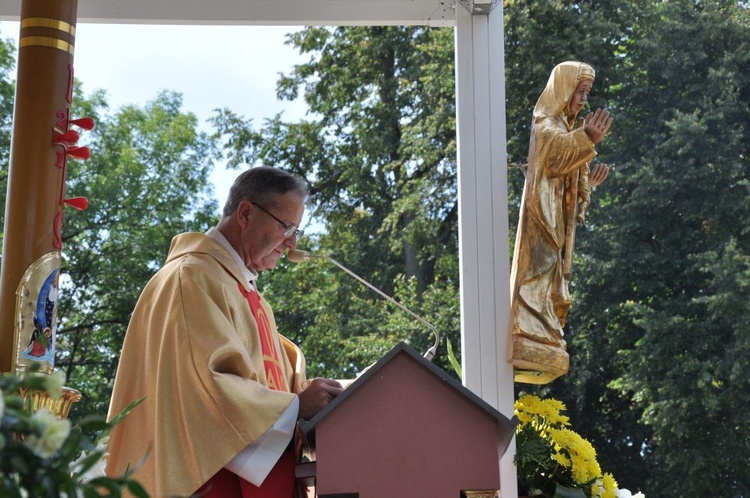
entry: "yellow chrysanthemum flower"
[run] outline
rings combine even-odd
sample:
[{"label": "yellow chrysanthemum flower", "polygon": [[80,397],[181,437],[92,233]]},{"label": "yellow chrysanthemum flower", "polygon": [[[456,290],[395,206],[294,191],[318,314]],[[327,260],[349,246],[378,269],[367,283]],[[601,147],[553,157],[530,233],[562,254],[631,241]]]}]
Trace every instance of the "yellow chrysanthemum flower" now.
[{"label": "yellow chrysanthemum flower", "polygon": [[578,484],[584,484],[600,476],[601,474],[598,463],[583,458],[577,454],[571,454],[572,467],[571,471],[574,481]]},{"label": "yellow chrysanthemum flower", "polygon": [[521,424],[526,424],[530,423],[533,419],[532,416],[527,413],[523,412],[516,411],[515,414]]},{"label": "yellow chrysanthemum flower", "polygon": [[596,454],[592,444],[570,429],[550,429],[549,434],[552,441],[558,451],[565,453],[569,456],[572,463],[571,470],[575,482],[579,484],[583,484],[601,476],[600,468],[596,460]]},{"label": "yellow chrysanthemum flower", "polygon": [[555,452],[552,456],[553,459],[557,462],[564,467],[569,468],[572,464],[572,462],[563,454],[559,452]]},{"label": "yellow chrysanthemum flower", "polygon": [[[568,469],[573,482],[559,482],[563,485],[577,487],[591,484],[590,495],[594,498],[617,498],[617,483],[611,474],[603,474],[596,458],[596,452],[592,444],[570,428],[569,418],[562,413],[566,410],[565,404],[555,399],[542,399],[533,395],[523,395],[515,402],[515,414],[520,422],[516,433],[528,437],[536,437],[545,440],[551,447],[549,458],[549,467],[542,469],[528,469],[538,476],[548,476],[556,480],[557,465]],[[533,429],[531,436],[527,436],[529,428]],[[562,480],[569,481],[569,477]]]},{"label": "yellow chrysanthemum flower", "polygon": [[617,498],[617,493],[618,485],[613,475],[609,473],[605,473],[603,476],[602,481],[604,487],[604,491],[601,498]]},{"label": "yellow chrysanthemum flower", "polygon": [[569,418],[560,412],[566,410],[565,405],[560,401],[552,398],[543,400],[536,396],[532,395],[524,395],[515,402],[515,413],[519,418],[523,417],[526,420],[522,423],[532,423],[535,428],[539,430],[543,430],[550,426],[562,427],[566,427],[570,425]]}]

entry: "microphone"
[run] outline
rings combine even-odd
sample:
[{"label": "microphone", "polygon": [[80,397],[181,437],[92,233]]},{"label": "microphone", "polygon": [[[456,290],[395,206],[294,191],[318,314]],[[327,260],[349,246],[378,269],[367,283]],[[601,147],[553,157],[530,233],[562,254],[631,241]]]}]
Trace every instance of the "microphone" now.
[{"label": "microphone", "polygon": [[377,293],[384,298],[410,315],[429,328],[433,333],[435,337],[435,343],[423,355],[428,361],[432,360],[436,352],[440,339],[439,333],[435,327],[400,303],[377,288],[332,258],[322,255],[313,254],[297,249],[290,249],[286,254],[287,259],[292,262],[299,263],[307,259],[314,258],[327,260],[335,265]]}]

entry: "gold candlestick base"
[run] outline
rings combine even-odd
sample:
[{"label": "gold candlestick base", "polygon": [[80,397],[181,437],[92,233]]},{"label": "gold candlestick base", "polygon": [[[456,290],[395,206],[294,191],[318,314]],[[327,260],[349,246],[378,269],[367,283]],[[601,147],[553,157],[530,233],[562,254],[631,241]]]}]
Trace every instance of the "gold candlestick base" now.
[{"label": "gold candlestick base", "polygon": [[80,400],[82,396],[80,392],[71,388],[63,387],[61,396],[57,399],[53,399],[47,392],[43,391],[24,389],[20,389],[19,393],[25,401],[31,400],[34,411],[38,411],[41,408],[45,408],[60,418],[67,418],[71,408],[74,403]]}]

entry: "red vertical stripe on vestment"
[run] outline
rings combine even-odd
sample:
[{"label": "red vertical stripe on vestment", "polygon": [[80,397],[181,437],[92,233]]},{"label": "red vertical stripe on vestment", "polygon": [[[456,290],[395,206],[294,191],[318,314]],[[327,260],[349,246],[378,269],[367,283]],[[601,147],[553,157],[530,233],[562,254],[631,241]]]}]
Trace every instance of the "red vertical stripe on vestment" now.
[{"label": "red vertical stripe on vestment", "polygon": [[248,292],[238,283],[239,290],[246,299],[257,324],[263,357],[267,386],[271,389],[282,391],[289,391],[281,363],[281,358],[277,349],[275,340],[267,314],[261,305],[258,293],[252,290]]}]

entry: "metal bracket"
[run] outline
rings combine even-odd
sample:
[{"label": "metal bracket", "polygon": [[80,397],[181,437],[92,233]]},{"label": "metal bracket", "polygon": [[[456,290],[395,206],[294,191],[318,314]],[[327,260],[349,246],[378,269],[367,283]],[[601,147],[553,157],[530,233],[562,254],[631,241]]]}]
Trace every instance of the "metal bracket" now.
[{"label": "metal bracket", "polygon": [[492,10],[499,4],[499,0],[459,0],[459,3],[465,7],[472,15],[489,15]]}]

